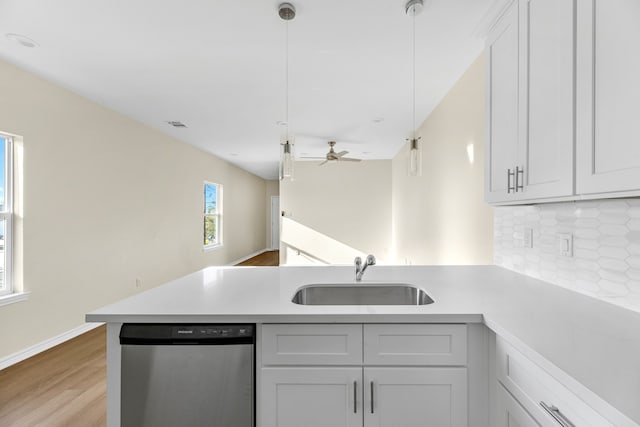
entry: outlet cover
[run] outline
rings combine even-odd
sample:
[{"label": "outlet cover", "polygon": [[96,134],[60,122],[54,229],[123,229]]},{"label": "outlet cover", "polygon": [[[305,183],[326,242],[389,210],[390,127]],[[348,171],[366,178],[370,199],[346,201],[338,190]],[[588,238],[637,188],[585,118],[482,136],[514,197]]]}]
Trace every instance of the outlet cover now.
[{"label": "outlet cover", "polygon": [[559,255],[567,257],[573,257],[573,237],[571,233],[561,233],[557,235],[557,240],[559,247]]}]

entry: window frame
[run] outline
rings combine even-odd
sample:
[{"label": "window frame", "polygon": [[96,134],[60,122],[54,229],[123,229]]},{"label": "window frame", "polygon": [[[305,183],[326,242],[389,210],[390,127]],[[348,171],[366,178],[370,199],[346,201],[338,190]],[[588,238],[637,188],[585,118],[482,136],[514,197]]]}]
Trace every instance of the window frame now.
[{"label": "window frame", "polygon": [[3,284],[0,290],[0,297],[5,297],[14,294],[13,277],[13,219],[14,215],[13,208],[13,162],[14,140],[12,136],[6,134],[0,133],[0,138],[5,139],[5,177],[4,200],[5,198],[4,210],[0,211],[0,221],[5,220],[4,241],[4,249],[5,260]]},{"label": "window frame", "polygon": [[[218,248],[223,246],[223,188],[222,184],[212,182],[208,181],[204,181],[203,188],[203,220],[202,225],[203,229],[203,250],[208,250]],[[206,188],[208,184],[216,187],[216,214],[211,214],[206,212]],[[205,244],[204,239],[205,239],[206,221],[209,216],[215,218],[216,236],[216,242],[209,244]]]}]

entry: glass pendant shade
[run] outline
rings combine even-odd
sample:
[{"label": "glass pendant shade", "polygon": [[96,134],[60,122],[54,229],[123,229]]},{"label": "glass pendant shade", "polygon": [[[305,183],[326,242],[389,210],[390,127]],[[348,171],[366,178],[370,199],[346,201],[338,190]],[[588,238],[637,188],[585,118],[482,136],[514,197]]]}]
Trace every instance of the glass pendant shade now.
[{"label": "glass pendant shade", "polygon": [[409,168],[408,172],[409,176],[421,176],[422,172],[422,151],[420,142],[420,138],[415,138],[415,137],[409,140],[410,145],[409,156]]},{"label": "glass pendant shade", "polygon": [[280,180],[286,180],[284,179],[292,180],[294,173],[294,149],[295,145],[293,140],[294,139],[290,137],[285,139],[281,144],[279,176]]}]

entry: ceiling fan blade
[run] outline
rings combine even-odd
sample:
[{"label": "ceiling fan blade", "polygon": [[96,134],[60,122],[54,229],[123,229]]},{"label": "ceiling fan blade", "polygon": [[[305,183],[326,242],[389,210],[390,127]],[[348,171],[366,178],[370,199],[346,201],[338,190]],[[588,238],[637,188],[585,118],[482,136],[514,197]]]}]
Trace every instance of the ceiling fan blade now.
[{"label": "ceiling fan blade", "polygon": [[350,158],[342,157],[338,160],[343,161],[359,162],[362,160],[360,159]]},{"label": "ceiling fan blade", "polygon": [[342,151],[334,154],[337,155],[335,156],[341,157],[349,153],[347,152],[349,151]]},{"label": "ceiling fan blade", "polygon": [[323,162],[319,163],[318,167],[319,166],[321,166],[328,162],[328,160],[324,160]]},{"label": "ceiling fan blade", "polygon": [[326,157],[314,157],[306,156],[302,156],[297,158],[304,159],[317,159],[315,160],[322,159],[326,159]]}]

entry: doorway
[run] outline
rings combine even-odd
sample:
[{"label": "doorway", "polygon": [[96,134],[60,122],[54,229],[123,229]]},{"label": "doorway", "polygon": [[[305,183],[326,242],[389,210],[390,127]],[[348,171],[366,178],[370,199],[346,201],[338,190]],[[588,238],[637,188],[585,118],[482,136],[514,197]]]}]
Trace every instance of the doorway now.
[{"label": "doorway", "polygon": [[280,242],[280,213],[279,196],[271,196],[271,245],[270,249],[275,250],[279,250]]}]

